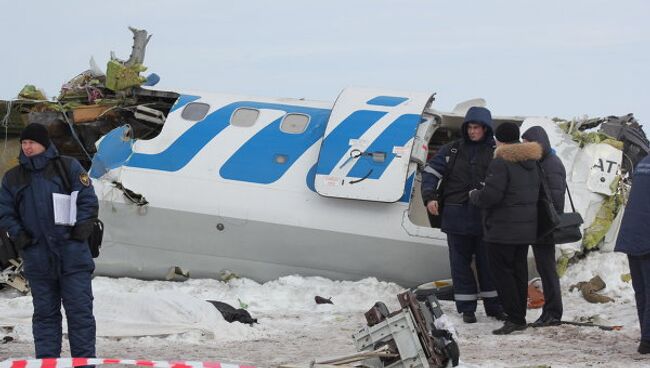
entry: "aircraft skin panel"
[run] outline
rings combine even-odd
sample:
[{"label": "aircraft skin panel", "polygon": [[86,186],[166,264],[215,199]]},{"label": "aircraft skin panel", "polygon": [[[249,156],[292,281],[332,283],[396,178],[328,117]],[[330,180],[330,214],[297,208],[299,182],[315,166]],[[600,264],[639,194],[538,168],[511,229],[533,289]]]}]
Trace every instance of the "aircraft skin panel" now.
[{"label": "aircraft skin panel", "polygon": [[384,161],[377,163],[372,158],[365,156],[359,158],[346,175],[348,177],[361,178],[370,173],[368,179],[379,179],[386,169],[398,154],[392,152],[393,147],[403,147],[412,139],[414,130],[420,122],[420,115],[410,114],[406,114],[401,116],[394,121],[368,146],[367,151],[374,152],[386,152],[387,154]]},{"label": "aircraft skin panel", "polygon": [[89,173],[90,177],[94,179],[98,179],[112,169],[118,168],[125,164],[131,156],[133,149],[133,141],[125,138],[130,128],[127,126],[121,126],[111,131],[103,136],[97,147],[97,152],[93,158],[91,169]]},{"label": "aircraft skin panel", "polygon": [[352,112],[349,116],[342,120],[325,138],[318,163],[316,173],[319,175],[330,175],[335,168],[345,159],[345,155],[348,151],[350,146],[350,139],[358,139],[374,124],[386,115],[386,112],[376,111],[361,110]]},{"label": "aircraft skin panel", "polygon": [[[431,102],[431,94],[404,92],[386,94],[382,91],[357,88],[350,88],[343,91],[337,99],[332,110],[321,149],[314,181],[315,190],[322,196],[384,202],[396,202],[402,198],[407,177],[414,136],[422,119],[422,113]],[[368,116],[360,116],[354,120],[349,119],[359,111],[367,111]]]},{"label": "aircraft skin panel", "polygon": [[330,111],[324,110],[309,111],[310,122],[307,128],[302,134],[289,134],[279,130],[282,117],[269,124],[253,137],[244,143],[221,167],[219,172],[221,177],[225,179],[236,180],[266,184],[274,182],[282,177],[305,152],[315,143],[322,138]]},{"label": "aircraft skin panel", "polygon": [[[375,277],[396,282],[404,286],[411,286],[448,276],[449,270],[447,250],[444,240],[419,243],[408,241],[397,242],[390,239],[294,226],[284,226],[271,223],[219,216],[209,216],[188,212],[161,209],[150,206],[144,215],[131,205],[102,203],[100,217],[106,219],[106,234],[101,257],[96,260],[96,273],[103,275],[131,275],[141,278],[164,278],[171,266],[179,266],[189,271],[192,277],[217,277],[221,270],[230,270],[239,275],[262,281],[296,273],[340,279],[356,280],[368,277]],[[218,223],[223,225],[222,231],[217,228]]]}]

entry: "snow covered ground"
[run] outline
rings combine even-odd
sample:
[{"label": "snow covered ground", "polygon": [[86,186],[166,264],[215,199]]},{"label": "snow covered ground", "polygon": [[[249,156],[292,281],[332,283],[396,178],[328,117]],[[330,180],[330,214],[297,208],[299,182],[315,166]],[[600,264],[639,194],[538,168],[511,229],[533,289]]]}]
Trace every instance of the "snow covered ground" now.
[{"label": "snow covered ground", "polygon": [[[249,364],[261,367],[273,367],[283,363],[306,363],[314,359],[344,355],[355,352],[351,335],[365,324],[363,314],[378,300],[384,301],[391,311],[398,308],[396,296],[402,289],[399,285],[367,279],[356,282],[343,282],[311,277],[289,276],[262,284],[246,279],[236,279],[226,283],[213,280],[190,280],[182,283],[98,277],[94,279],[95,311],[98,327],[97,353],[101,357],[164,360],[203,360]],[[624,255],[611,253],[593,253],[578,264],[571,266],[562,281],[566,320],[595,319],[598,323],[623,326],[622,331],[605,331],[591,327],[562,326],[528,330],[508,336],[495,336],[490,333],[501,324],[485,316],[479,308],[478,323],[471,325],[463,324],[452,302],[443,302],[444,311],[455,327],[460,348],[462,367],[515,367],[545,365],[556,367],[574,367],[613,366],[640,367],[650,365],[650,359],[636,353],[639,335],[632,285],[621,280],[621,274],[628,273],[627,261]],[[31,298],[6,289],[0,292],[0,325],[4,329],[0,336],[9,335],[15,340],[0,345],[0,360],[33,356],[31,329]],[[579,281],[586,281],[598,274],[608,284],[603,293],[615,299],[615,303],[591,304],[585,301],[578,291],[569,292],[569,286]],[[222,300],[238,308],[244,302],[254,318],[258,318],[259,324],[252,326],[226,322],[212,305],[203,300]],[[314,303],[315,295],[332,298],[334,305]],[[529,310],[528,320],[532,322],[538,317],[540,310]],[[68,348],[64,346],[64,356],[69,355]]]}]

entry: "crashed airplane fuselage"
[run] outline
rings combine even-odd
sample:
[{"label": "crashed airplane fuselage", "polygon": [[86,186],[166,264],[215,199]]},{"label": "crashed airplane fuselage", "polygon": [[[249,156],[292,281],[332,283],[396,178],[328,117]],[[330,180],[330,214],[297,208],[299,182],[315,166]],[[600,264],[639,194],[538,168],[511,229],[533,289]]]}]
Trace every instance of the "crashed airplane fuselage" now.
[{"label": "crashed airplane fuselage", "polygon": [[420,199],[413,196],[417,169],[426,159],[429,140],[443,118],[431,109],[432,95],[347,88],[333,104],[293,99],[269,99],[216,94],[182,94],[170,111],[159,134],[150,140],[132,140],[128,125],[117,129],[102,138],[90,172],[100,201],[100,218],[106,223],[102,255],[96,260],[98,274],[147,278],[164,278],[172,268],[188,270],[193,277],[218,277],[225,269],[258,280],[268,280],[286,274],[318,275],[338,279],[358,279],[371,276],[410,285],[450,276],[445,235],[429,226]]},{"label": "crashed airplane fuselage", "polygon": [[[341,93],[334,104],[296,99],[253,98],[226,94],[193,93],[179,94],[158,135],[150,139],[133,139],[131,126],[123,125],[100,139],[90,172],[100,201],[100,217],[106,224],[104,245],[96,266],[99,274],[148,278],[173,278],[176,274],[218,278],[230,272],[262,281],[289,274],[317,275],[335,279],[357,279],[372,276],[410,286],[450,276],[446,236],[430,224],[420,194],[419,173],[430,154],[457,137],[465,110],[485,102],[479,99],[460,104],[449,114],[432,109],[432,94],[350,88]],[[624,203],[624,185],[621,179],[624,143],[607,137],[604,142],[579,144],[552,120],[494,117],[495,126],[505,121],[519,122],[524,129],[531,125],[542,125],[549,134],[553,146],[566,166],[575,209],[585,217],[584,240],[561,248],[561,264],[584,249],[611,244],[616,235]],[[645,137],[642,146],[648,154]]]}]

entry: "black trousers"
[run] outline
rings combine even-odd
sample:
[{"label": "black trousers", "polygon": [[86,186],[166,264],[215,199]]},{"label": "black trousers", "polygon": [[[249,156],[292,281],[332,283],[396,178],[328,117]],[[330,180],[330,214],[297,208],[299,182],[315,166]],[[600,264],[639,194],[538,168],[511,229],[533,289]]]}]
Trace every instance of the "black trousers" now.
[{"label": "black trousers", "polygon": [[[487,315],[496,315],[502,312],[502,308],[497,297],[498,295],[493,282],[488,260],[486,244],[482,240],[480,236],[463,235],[453,234],[447,234],[451,272],[454,289],[454,297],[458,313],[469,312],[475,312],[477,308],[477,302],[479,298],[483,298],[483,305]],[[475,261],[477,280],[471,266],[473,257]]]},{"label": "black trousers", "polygon": [[641,332],[641,338],[643,341],[650,342],[650,256],[634,256],[628,255],[629,266],[631,273],[633,289],[634,289],[637,309]]},{"label": "black trousers", "polygon": [[542,281],[544,298],[545,302],[543,308],[542,315],[555,318],[561,321],[563,312],[563,308],[561,291],[555,256],[555,244],[540,244],[538,245],[533,245],[533,251],[537,270]]},{"label": "black trousers", "polygon": [[93,312],[92,275],[91,271],[80,271],[61,275],[56,279],[28,278],[32,293],[34,310],[32,324],[36,358],[59,358],[62,346],[62,323],[61,306],[62,302],[66,314],[68,329],[68,338],[72,357],[92,358],[96,356],[96,324]]},{"label": "black trousers", "polygon": [[527,262],[528,244],[523,244],[519,245],[495,243],[487,243],[491,269],[497,292],[505,313],[508,315],[508,320],[513,323],[521,325],[526,324],[527,292],[528,275]]}]

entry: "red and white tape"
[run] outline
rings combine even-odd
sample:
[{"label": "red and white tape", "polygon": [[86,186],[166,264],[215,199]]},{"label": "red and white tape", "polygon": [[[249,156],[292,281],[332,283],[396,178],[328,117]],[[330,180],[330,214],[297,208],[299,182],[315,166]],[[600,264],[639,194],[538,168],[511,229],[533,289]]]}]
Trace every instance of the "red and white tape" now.
[{"label": "red and white tape", "polygon": [[6,360],[0,363],[0,368],[66,368],[90,365],[115,364],[130,365],[157,368],[256,368],[252,366],[232,364],[216,362],[182,361],[156,361],[142,360],[120,359],[82,358],[47,358],[45,359],[17,360]]}]

